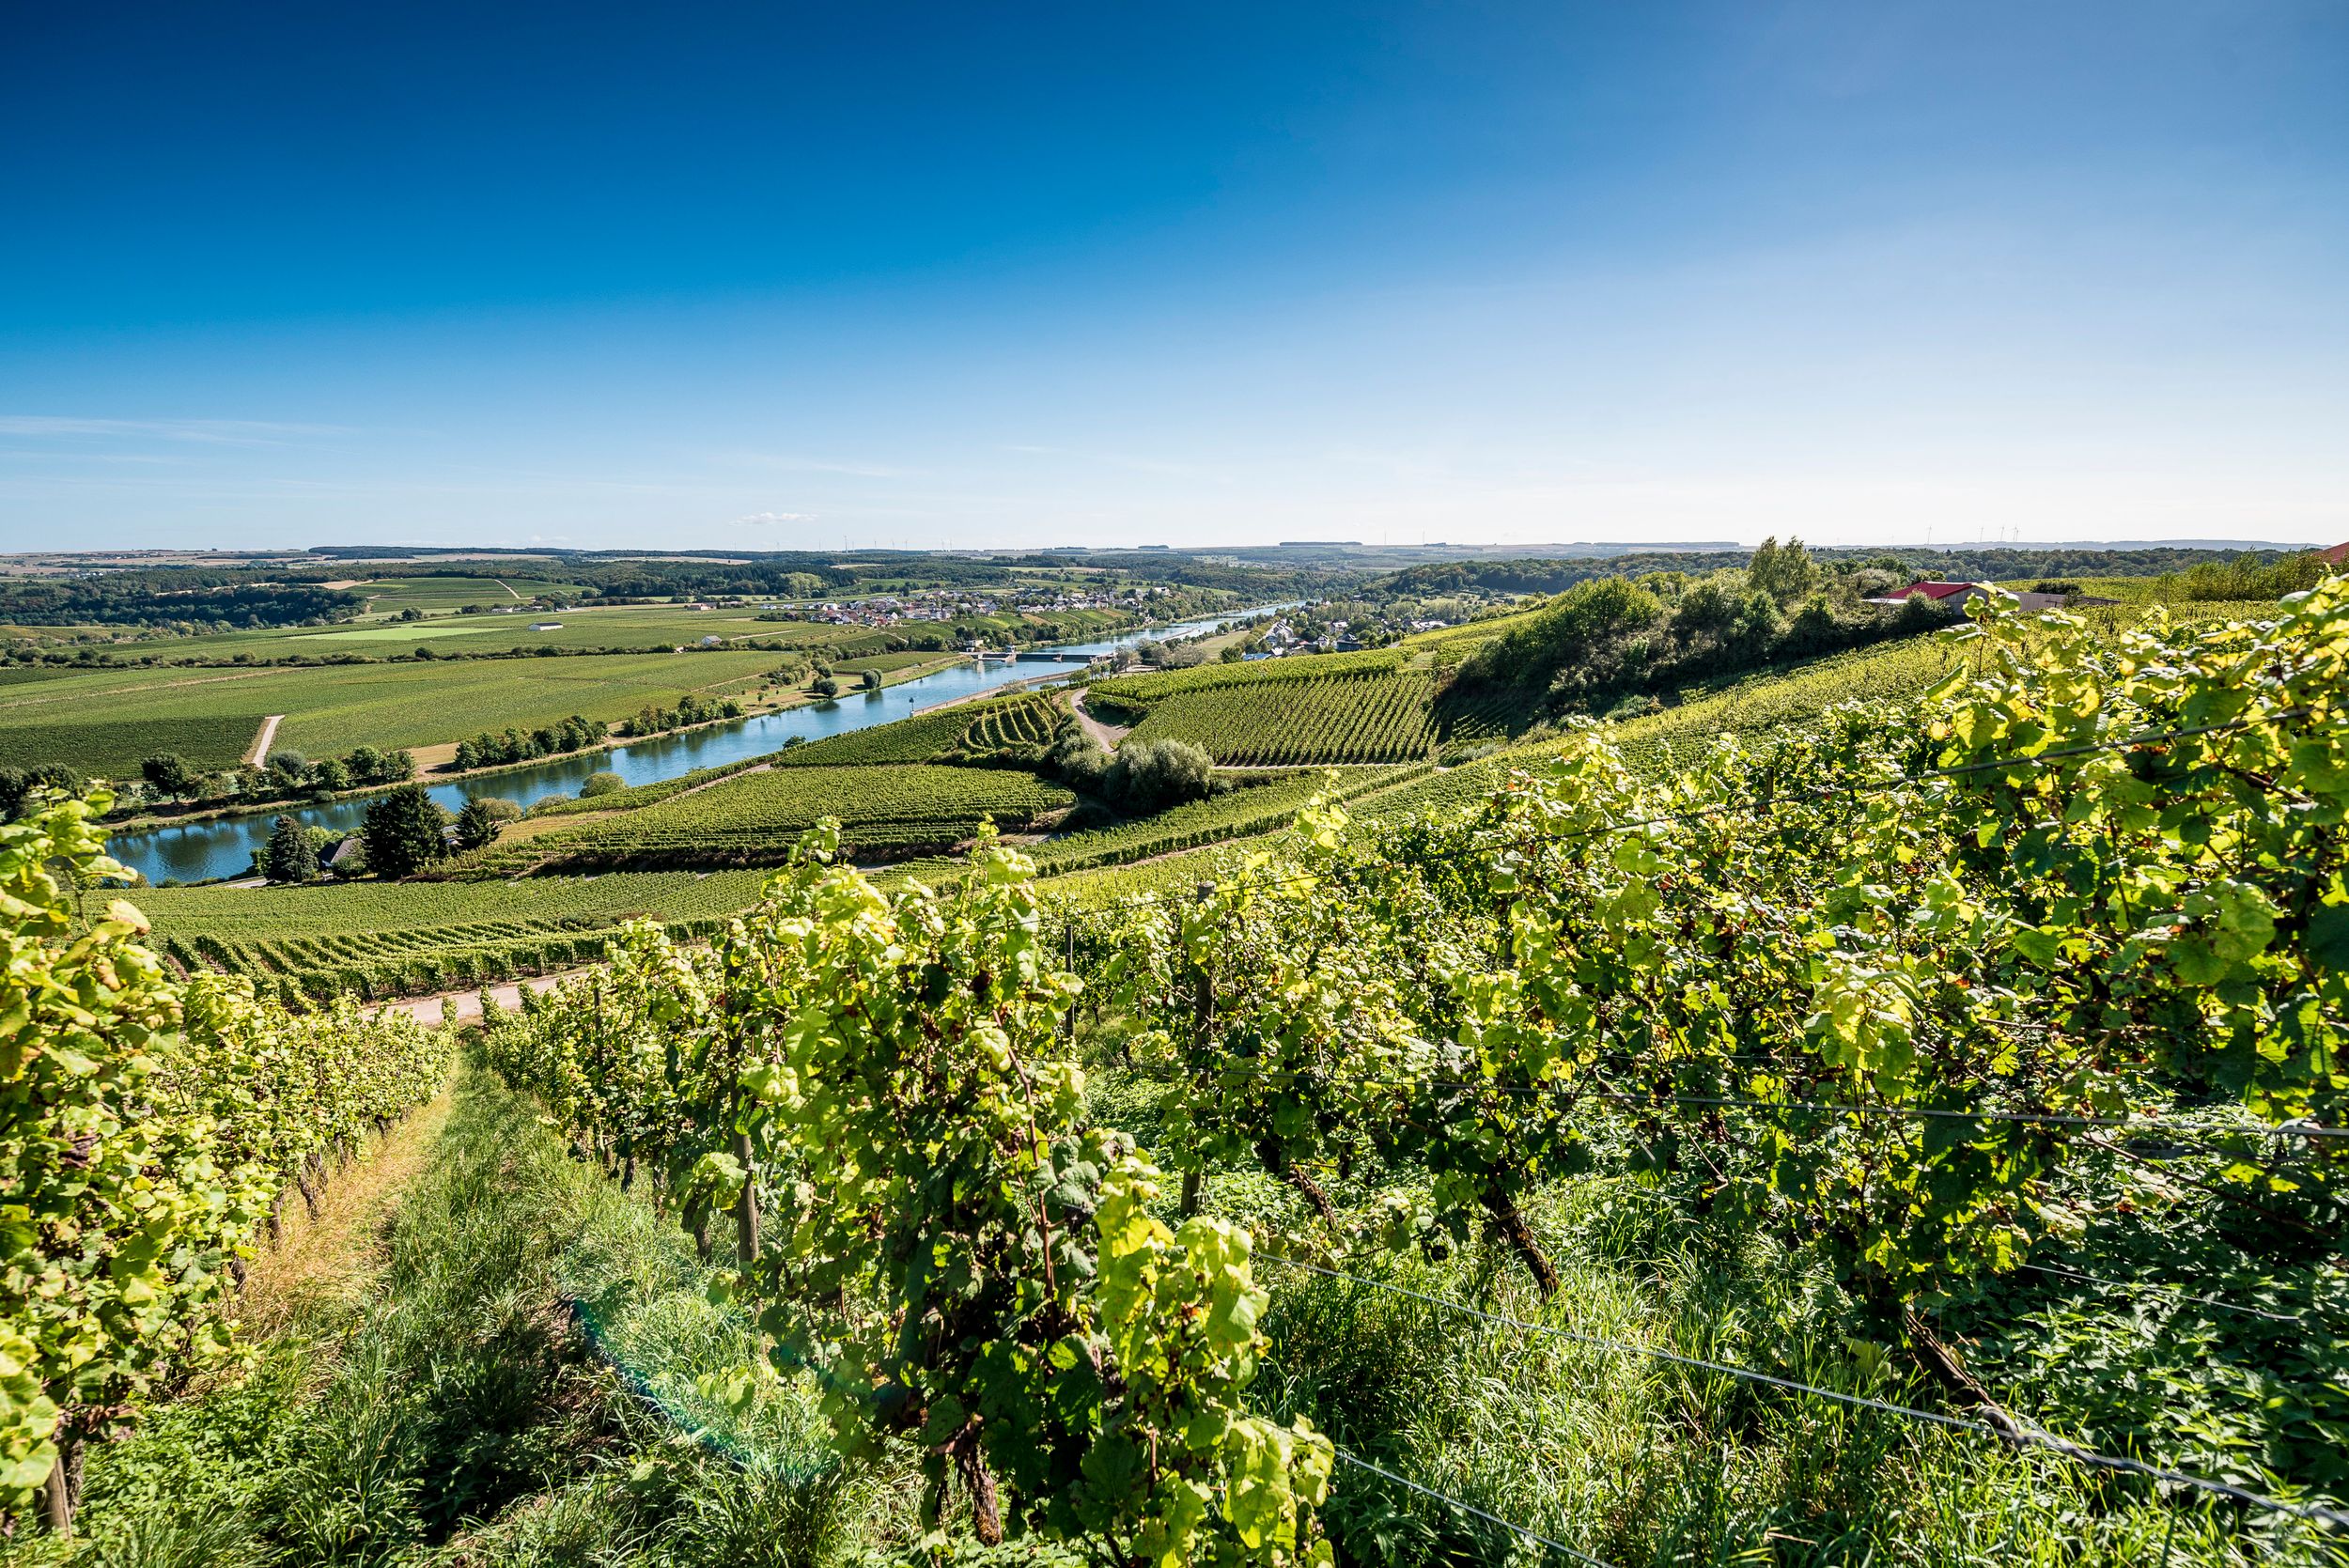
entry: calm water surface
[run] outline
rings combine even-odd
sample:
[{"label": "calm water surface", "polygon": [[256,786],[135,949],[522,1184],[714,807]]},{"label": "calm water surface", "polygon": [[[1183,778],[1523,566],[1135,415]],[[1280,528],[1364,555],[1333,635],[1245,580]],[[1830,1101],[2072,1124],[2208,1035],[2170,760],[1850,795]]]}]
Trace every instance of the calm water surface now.
[{"label": "calm water surface", "polygon": [[[588,754],[553,759],[466,782],[429,785],[430,797],[453,813],[475,796],[511,799],[525,806],[551,793],[572,794],[596,771],[615,771],[629,786],[661,782],[692,770],[764,755],[781,749],[792,737],[810,741],[900,719],[918,709],[1047,674],[1052,664],[1032,656],[1016,662],[998,660],[964,663],[871,693],[854,692],[828,701]],[[243,876],[282,812],[260,814],[119,834],[110,844],[114,856],[155,884]],[[1252,610],[1228,617],[1141,630],[1113,640],[1070,644],[1036,652],[1097,657],[1141,641],[1201,634],[1265,611]],[[358,800],[288,809],[298,820],[342,833],[358,830],[369,800]]]}]

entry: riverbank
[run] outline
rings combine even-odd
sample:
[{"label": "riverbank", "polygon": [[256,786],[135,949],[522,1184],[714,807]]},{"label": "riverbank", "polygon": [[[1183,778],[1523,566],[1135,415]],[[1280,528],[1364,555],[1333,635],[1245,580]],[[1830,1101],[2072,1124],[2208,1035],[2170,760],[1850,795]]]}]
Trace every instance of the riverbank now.
[{"label": "riverbank", "polygon": [[[380,798],[412,782],[431,786],[463,784],[530,770],[546,765],[583,759],[648,742],[667,739],[855,695],[855,690],[846,690],[835,698],[800,690],[776,702],[744,704],[740,713],[642,735],[612,736],[589,747],[464,770],[429,768],[423,753],[454,752],[457,742],[406,750],[419,768],[412,779],[326,793],[286,797],[265,801],[204,807],[179,814],[146,813],[104,821],[110,832],[134,833],[287,813]],[[958,652],[882,675],[883,689],[931,676],[971,660]]]},{"label": "riverbank", "polygon": [[[1030,651],[1027,669],[952,654],[885,673],[880,690],[851,689],[830,700],[801,696],[734,720],[721,720],[656,737],[608,742],[604,747],[459,775],[429,776],[419,780],[441,807],[454,814],[475,798],[504,796],[526,802],[550,794],[574,795],[594,772],[613,771],[633,787],[770,755],[795,742],[810,742],[909,717],[943,698],[986,694],[1020,683],[1059,681],[1081,673],[1079,660],[1105,656],[1143,637],[1168,638],[1210,631],[1261,610],[1250,610],[1229,616],[1128,633],[1121,640]],[[243,875],[281,813],[333,833],[355,832],[363,824],[367,800],[383,792],[379,784],[323,800],[280,800],[114,825],[113,855],[151,885],[194,885]],[[1055,652],[1076,656],[1070,660],[1048,660]]]}]

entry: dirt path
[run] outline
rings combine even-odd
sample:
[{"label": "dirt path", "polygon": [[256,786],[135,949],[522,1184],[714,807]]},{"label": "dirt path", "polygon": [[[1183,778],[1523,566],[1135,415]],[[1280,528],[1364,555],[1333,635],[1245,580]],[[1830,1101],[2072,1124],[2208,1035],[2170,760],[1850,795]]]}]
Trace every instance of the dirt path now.
[{"label": "dirt path", "polygon": [[510,598],[519,602],[522,597],[507,583],[502,580],[492,578],[491,581],[508,593]]},{"label": "dirt path", "polygon": [[311,1307],[358,1300],[366,1291],[384,1219],[412,1178],[424,1169],[452,1104],[445,1089],[438,1097],[398,1124],[381,1141],[371,1141],[351,1162],[327,1175],[315,1219],[297,1194],[290,1194],[281,1213],[282,1234],[252,1263],[239,1315],[260,1336],[281,1329]]},{"label": "dirt path", "polygon": [[760,763],[747,768],[699,784],[667,798],[671,800],[679,800],[716,786],[754,774],[771,771],[774,765],[770,763]]},{"label": "dirt path", "polygon": [[265,716],[254,743],[242,759],[245,765],[258,767],[265,762],[280,723],[286,714]]},{"label": "dirt path", "polygon": [[1133,726],[1113,726],[1098,720],[1092,715],[1086,706],[1082,694],[1077,694],[1069,706],[1081,726],[1105,750],[1113,751],[1121,740],[1130,732]]},{"label": "dirt path", "polygon": [[481,996],[484,989],[503,1009],[518,1008],[523,988],[542,994],[563,982],[598,966],[583,966],[564,971],[455,992],[389,1001],[366,1007],[363,1012],[404,1012],[430,1028],[444,1022],[463,1022],[477,1019],[482,1014]]}]

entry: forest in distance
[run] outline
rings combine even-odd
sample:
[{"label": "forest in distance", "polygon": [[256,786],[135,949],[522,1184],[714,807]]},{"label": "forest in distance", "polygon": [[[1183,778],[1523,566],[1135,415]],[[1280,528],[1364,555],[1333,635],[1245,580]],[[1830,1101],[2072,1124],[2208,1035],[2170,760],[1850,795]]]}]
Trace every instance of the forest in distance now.
[{"label": "forest in distance", "polygon": [[[0,1141],[22,1199],[0,1307],[0,1564],[1304,1564],[2349,1561],[2349,1069],[2339,1054],[2349,1008],[2349,582],[2314,551],[1815,551],[1773,539],[1750,551],[1402,558],[1372,550],[622,556],[340,551],[0,576],[0,881],[9,1073]],[[154,831],[248,821],[253,862],[204,886],[138,886],[109,851]],[[823,727],[656,777],[599,769],[613,746],[801,718]]]}]

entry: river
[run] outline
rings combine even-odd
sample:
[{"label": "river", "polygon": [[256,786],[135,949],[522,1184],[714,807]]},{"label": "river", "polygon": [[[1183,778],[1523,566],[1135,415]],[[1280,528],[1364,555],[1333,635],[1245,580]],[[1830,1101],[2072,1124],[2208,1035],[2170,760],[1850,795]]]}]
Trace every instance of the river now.
[{"label": "river", "polygon": [[[509,799],[526,806],[550,794],[575,794],[590,774],[613,771],[630,786],[655,783],[697,769],[761,756],[782,749],[793,737],[807,742],[903,718],[922,708],[1048,674],[1053,664],[1038,655],[1064,654],[1097,657],[1143,641],[1198,635],[1283,606],[1267,606],[1225,616],[1139,630],[1115,639],[1037,649],[1019,662],[1002,660],[966,662],[873,692],[848,692],[838,698],[603,751],[561,757],[466,781],[428,784],[431,798],[453,813],[475,796]],[[288,812],[303,823],[343,833],[358,830],[370,800],[358,799],[120,833],[110,844],[111,854],[152,883],[201,881],[244,875],[278,816]],[[1071,675],[1082,665],[1067,663]]]}]

